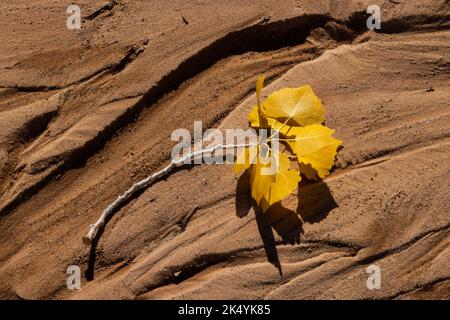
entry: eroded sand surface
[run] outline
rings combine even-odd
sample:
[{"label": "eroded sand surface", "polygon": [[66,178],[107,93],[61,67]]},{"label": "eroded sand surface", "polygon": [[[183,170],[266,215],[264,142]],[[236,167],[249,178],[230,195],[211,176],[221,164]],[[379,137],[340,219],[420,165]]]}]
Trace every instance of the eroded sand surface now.
[{"label": "eroded sand surface", "polygon": [[[0,260],[0,299],[79,299],[92,298],[191,299],[208,298],[231,299],[271,299],[450,298],[450,4],[447,0],[407,1],[293,1],[149,1],[79,1],[84,19],[81,31],[69,31],[65,26],[69,1],[34,0],[23,3],[13,0],[3,0],[0,5]],[[257,75],[263,73],[269,79],[265,94],[281,88],[310,83],[327,108],[327,123],[344,142],[332,174],[322,182],[302,184],[297,193],[265,214],[255,213],[244,177],[236,180],[229,165],[201,166],[179,171],[149,188],[116,212],[91,250],[80,241],[90,223],[94,223],[105,207],[134,183],[168,163],[173,144],[169,134],[178,127],[192,130],[194,120],[203,120],[204,127],[247,128],[246,115],[255,103],[254,86]],[[365,10],[373,2],[382,7],[382,28],[376,32],[367,31]],[[82,291],[71,291],[66,288],[66,267],[77,264],[83,269]],[[374,263],[382,269],[381,290],[366,289],[367,267]],[[197,206],[192,218],[184,219]]]}]

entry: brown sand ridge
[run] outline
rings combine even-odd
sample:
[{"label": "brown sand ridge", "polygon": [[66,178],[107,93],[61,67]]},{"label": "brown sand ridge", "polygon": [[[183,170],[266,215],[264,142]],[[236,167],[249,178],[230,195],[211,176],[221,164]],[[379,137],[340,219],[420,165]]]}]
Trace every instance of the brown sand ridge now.
[{"label": "brown sand ridge", "polygon": [[[317,299],[450,298],[450,29],[450,4],[447,0],[407,1],[300,1],[288,0],[236,1],[128,1],[79,1],[84,19],[80,32],[65,28],[69,1],[34,0],[23,3],[12,0],[0,2],[0,212],[0,299],[74,299],[97,298],[188,299],[210,298],[229,299]],[[244,177],[236,180],[229,165],[199,166],[177,172],[142,192],[113,215],[91,250],[80,240],[108,204],[133,184],[170,162],[171,132],[179,127],[192,130],[194,120],[202,120],[205,127],[247,128],[246,115],[255,102],[254,85],[257,75],[263,73],[268,79],[265,95],[283,87],[296,87],[309,82],[327,107],[327,124],[344,143],[332,174],[322,182],[301,184],[298,192],[263,215],[254,212]],[[366,30],[366,7],[374,2],[382,7],[382,28],[376,32]],[[83,269],[82,291],[66,289],[67,266],[78,265]],[[367,290],[367,267],[374,263],[382,269],[382,285],[380,290]]]}]

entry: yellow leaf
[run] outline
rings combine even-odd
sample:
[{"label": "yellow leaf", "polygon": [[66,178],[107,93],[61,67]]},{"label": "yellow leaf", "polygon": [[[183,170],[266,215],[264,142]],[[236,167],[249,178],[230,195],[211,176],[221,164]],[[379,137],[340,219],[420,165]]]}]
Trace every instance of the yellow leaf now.
[{"label": "yellow leaf", "polygon": [[[273,204],[282,200],[296,189],[301,178],[299,171],[290,169],[290,161],[288,155],[281,153],[276,153],[271,157],[271,161],[263,162],[258,156],[257,163],[251,166],[250,173],[250,179],[252,195],[255,200],[262,208],[264,212]],[[272,164],[276,170],[269,170]],[[264,169],[271,171],[271,175],[264,171]],[[277,161],[277,163],[273,163],[273,161]]]},{"label": "yellow leaf", "polygon": [[[260,76],[257,81],[256,87],[257,105],[253,107],[251,111],[248,115],[248,119],[251,127],[258,129],[258,128],[265,129],[270,128],[271,126],[269,122],[276,122],[276,120],[272,119],[267,119],[262,112],[262,105],[261,94],[264,83],[264,76]],[[281,128],[281,123],[280,126]]]},{"label": "yellow leaf", "polygon": [[[330,170],[333,165],[338,147],[342,142],[337,139],[332,137],[334,130],[322,125],[316,125],[318,124],[304,127],[295,127],[291,128],[289,134],[296,140],[288,142],[288,144],[298,158],[299,163],[308,164],[316,171],[320,178],[323,178],[328,175]],[[312,171],[307,168],[303,168],[306,176],[312,175]]]},{"label": "yellow leaf", "polygon": [[287,136],[289,131],[291,127],[287,125],[282,126],[284,124],[280,122],[275,119],[270,118],[266,118],[263,114],[262,118],[263,124],[261,127],[259,116],[258,113],[258,107],[254,106],[252,110],[248,115],[248,118],[250,126],[256,129],[265,129],[280,130],[281,135]]},{"label": "yellow leaf", "polygon": [[264,84],[265,77],[263,76],[259,76],[256,84],[256,88],[257,102],[258,107],[261,106],[261,94]]},{"label": "yellow leaf", "polygon": [[258,106],[254,106],[250,113],[248,115],[248,119],[251,127],[256,128],[267,128],[268,126],[267,121],[264,117],[263,122],[263,126],[261,127],[259,114],[258,110]]},{"label": "yellow leaf", "polygon": [[257,146],[252,146],[254,147],[247,147],[240,151],[237,156],[233,167],[233,172],[234,170],[235,175],[237,175],[249,168],[252,164],[256,163],[257,152],[258,150]]},{"label": "yellow leaf", "polygon": [[263,114],[268,118],[272,118],[282,123],[288,120],[288,124],[292,126],[304,126],[314,124],[321,124],[324,120],[324,109],[321,102],[308,84],[303,86],[298,88],[285,88],[272,93],[263,104],[262,107]]},{"label": "yellow leaf", "polygon": [[[257,104],[248,115],[250,126],[256,129],[271,129],[272,131],[259,146],[254,146],[256,152],[252,155],[251,149],[247,148],[238,155],[233,171],[237,174],[245,170],[249,170],[252,196],[264,212],[273,204],[280,201],[294,191],[301,179],[300,172],[309,179],[315,179],[324,178],[329,172],[333,164],[338,147],[342,142],[332,137],[334,131],[320,124],[324,121],[324,109],[321,103],[308,84],[299,88],[285,88],[271,94],[266,101],[262,102],[261,93],[263,87],[264,77],[259,77],[256,87]],[[271,150],[271,161],[267,162],[262,159],[259,150],[275,143],[278,138],[272,130],[278,131],[282,137],[279,141],[285,142],[296,156],[299,163],[299,170],[290,169],[290,160],[287,154]],[[277,164],[273,169],[273,162]],[[273,171],[267,172],[270,167]]]},{"label": "yellow leaf", "polygon": [[264,84],[265,77],[263,76],[259,76],[256,85],[257,104],[258,119],[261,124],[263,121],[262,107],[261,100],[261,94]]}]

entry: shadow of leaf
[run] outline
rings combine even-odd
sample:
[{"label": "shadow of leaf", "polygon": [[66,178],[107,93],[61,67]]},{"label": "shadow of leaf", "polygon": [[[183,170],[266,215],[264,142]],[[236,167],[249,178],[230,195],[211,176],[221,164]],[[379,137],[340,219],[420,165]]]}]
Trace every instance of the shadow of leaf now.
[{"label": "shadow of leaf", "polygon": [[298,195],[298,203],[297,212],[301,217],[304,222],[312,223],[316,223],[326,218],[329,212],[338,207],[338,206],[329,188],[325,182],[321,181],[299,186]]},{"label": "shadow of leaf", "polygon": [[235,203],[236,215],[240,218],[247,216],[249,212],[253,205],[252,199],[250,191],[250,176],[247,170],[239,177],[236,188],[236,198]]},{"label": "shadow of leaf", "polygon": [[292,245],[300,243],[303,230],[302,222],[316,223],[326,218],[329,212],[338,206],[331,192],[326,183],[322,181],[316,182],[304,182],[300,184],[298,194],[298,206],[296,212],[284,207],[280,202],[273,205],[264,214],[252,199],[249,185],[250,179],[248,172],[246,172],[239,177],[236,189],[236,198],[235,203],[236,215],[241,218],[247,216],[251,208],[253,207],[260,237],[263,243],[267,261],[272,264],[278,269],[280,276],[282,276],[282,270],[276,246],[276,240],[273,230],[282,239],[283,243]]},{"label": "shadow of leaf", "polygon": [[302,222],[297,213],[293,211],[282,206],[281,203],[276,203],[263,215],[268,219],[268,223],[278,234],[285,244],[300,244],[300,236],[303,231],[302,226]]}]

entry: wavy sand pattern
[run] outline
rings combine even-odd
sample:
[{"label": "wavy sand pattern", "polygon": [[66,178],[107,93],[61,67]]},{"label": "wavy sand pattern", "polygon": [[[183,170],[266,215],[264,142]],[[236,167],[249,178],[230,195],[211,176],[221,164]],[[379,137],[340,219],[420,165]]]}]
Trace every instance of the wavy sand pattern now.
[{"label": "wavy sand pattern", "polygon": [[[450,299],[450,4],[447,0],[407,1],[315,1],[289,0],[233,1],[150,1],[80,1],[84,18],[81,31],[69,31],[65,26],[67,1],[32,0],[25,5],[13,0],[3,0],[0,5],[0,71],[0,298],[13,299],[135,299],[418,299]],[[229,165],[199,166],[177,172],[139,194],[114,214],[90,250],[80,239],[109,203],[133,184],[168,163],[173,144],[169,136],[175,128],[192,128],[194,120],[203,120],[204,127],[247,128],[246,115],[255,103],[254,84],[258,74],[264,73],[269,81],[263,93],[310,83],[327,108],[327,125],[336,130],[336,136],[344,142],[332,174],[322,182],[302,184],[297,193],[262,215],[253,208],[244,177],[236,180]],[[374,2],[382,7],[382,30],[367,31],[365,8]],[[82,291],[71,291],[66,288],[66,267],[75,264],[83,269]],[[373,263],[382,269],[381,290],[366,289],[366,268]]]}]

